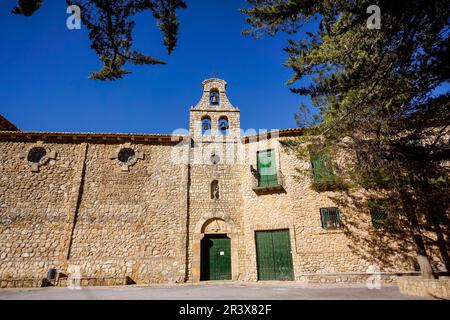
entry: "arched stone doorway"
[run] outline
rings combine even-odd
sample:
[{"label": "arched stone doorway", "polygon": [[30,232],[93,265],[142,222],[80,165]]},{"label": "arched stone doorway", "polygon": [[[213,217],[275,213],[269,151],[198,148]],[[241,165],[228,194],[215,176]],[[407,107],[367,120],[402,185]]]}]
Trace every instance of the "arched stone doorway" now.
[{"label": "arched stone doorway", "polygon": [[[201,280],[224,280],[229,279],[234,280],[238,280],[238,242],[235,224],[227,214],[206,214],[197,223],[194,231],[193,240],[192,278],[195,283]],[[227,265],[229,262],[231,266],[231,278],[227,273]],[[215,266],[216,261],[209,261],[215,257],[223,265]],[[204,268],[214,268],[213,273]],[[202,259],[202,251],[203,253],[203,262]]]}]

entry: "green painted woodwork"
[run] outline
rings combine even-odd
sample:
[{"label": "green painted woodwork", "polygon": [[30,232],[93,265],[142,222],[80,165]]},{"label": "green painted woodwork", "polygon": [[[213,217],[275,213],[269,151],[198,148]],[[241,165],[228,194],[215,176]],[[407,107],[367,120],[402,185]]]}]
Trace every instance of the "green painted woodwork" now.
[{"label": "green painted woodwork", "polygon": [[311,155],[311,161],[313,178],[316,183],[333,182],[334,180],[334,175],[331,167],[330,160],[327,156],[321,155]]},{"label": "green painted woodwork", "polygon": [[262,151],[258,152],[257,157],[257,164],[259,176],[258,185],[260,187],[267,187],[274,186],[278,185],[277,171],[276,170],[275,154],[274,150],[268,150],[266,151]]},{"label": "green painted woodwork", "polygon": [[274,231],[258,231],[255,236],[256,238],[257,261],[258,271],[258,280],[293,280],[294,276],[289,232],[288,230],[276,230]]},{"label": "green painted woodwork", "polygon": [[206,235],[201,244],[201,280],[231,280],[231,243],[230,239],[222,235]]}]

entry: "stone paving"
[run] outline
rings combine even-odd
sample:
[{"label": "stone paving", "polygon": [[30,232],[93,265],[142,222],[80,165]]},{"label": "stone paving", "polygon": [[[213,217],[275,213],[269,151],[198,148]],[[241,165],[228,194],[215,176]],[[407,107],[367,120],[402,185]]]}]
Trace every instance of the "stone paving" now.
[{"label": "stone paving", "polygon": [[52,287],[40,288],[22,288],[0,289],[0,300],[109,300],[113,299],[122,300],[226,300],[306,300],[316,299],[331,300],[337,299],[354,300],[389,300],[424,299],[419,297],[406,296],[400,293],[398,287],[392,285],[370,290],[366,286],[330,287],[315,287],[295,284],[259,283],[204,283],[202,284],[160,285],[144,286],[98,287],[84,287],[78,290]]}]

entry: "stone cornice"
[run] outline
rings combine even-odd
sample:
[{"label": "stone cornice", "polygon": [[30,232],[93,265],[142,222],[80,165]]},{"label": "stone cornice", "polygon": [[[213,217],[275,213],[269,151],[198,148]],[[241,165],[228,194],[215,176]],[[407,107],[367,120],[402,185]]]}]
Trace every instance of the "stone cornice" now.
[{"label": "stone cornice", "polygon": [[214,112],[222,113],[227,112],[240,112],[240,109],[235,107],[232,109],[223,109],[215,107],[203,108],[190,107],[190,111],[201,112],[209,112],[207,113]]},{"label": "stone cornice", "polygon": [[[97,142],[111,143],[118,142],[123,143],[127,142],[154,143],[164,143],[175,144],[189,137],[187,136],[164,134],[144,134],[122,133],[80,133],[58,132],[35,132],[13,131],[0,131],[0,141],[28,141],[32,142],[36,141],[59,142]],[[276,130],[249,136],[244,136],[240,138],[243,143],[246,143],[263,139],[277,137],[285,137],[302,135],[305,129],[295,128],[293,129],[286,129]]]},{"label": "stone cornice", "polygon": [[121,133],[79,133],[57,132],[34,132],[12,131],[0,131],[0,140],[17,141],[34,141],[63,142],[102,142],[106,143],[117,142],[135,142],[178,143],[187,137],[183,136],[162,134],[143,134]]}]

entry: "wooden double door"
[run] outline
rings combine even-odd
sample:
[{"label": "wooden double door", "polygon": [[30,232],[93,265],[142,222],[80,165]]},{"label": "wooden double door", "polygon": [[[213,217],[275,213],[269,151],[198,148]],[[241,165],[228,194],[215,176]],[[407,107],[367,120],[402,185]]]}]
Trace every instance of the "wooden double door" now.
[{"label": "wooden double door", "polygon": [[289,230],[275,230],[271,231],[257,231],[255,235],[257,260],[258,280],[293,280],[294,278],[292,257],[289,233]]}]

